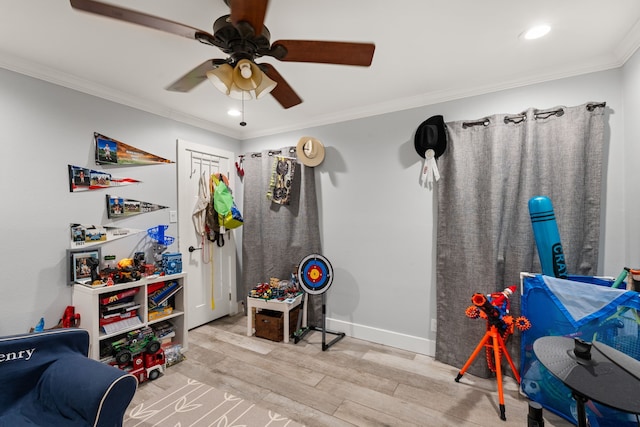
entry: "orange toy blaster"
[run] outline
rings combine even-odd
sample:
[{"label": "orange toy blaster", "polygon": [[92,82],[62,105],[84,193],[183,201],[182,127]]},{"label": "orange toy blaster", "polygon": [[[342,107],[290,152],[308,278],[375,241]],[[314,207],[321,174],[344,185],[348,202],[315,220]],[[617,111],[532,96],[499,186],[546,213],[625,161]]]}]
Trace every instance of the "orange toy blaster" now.
[{"label": "orange toy blaster", "polygon": [[471,299],[473,305],[468,307],[465,312],[466,316],[474,319],[481,317],[487,321],[487,331],[455,379],[456,383],[460,380],[481,350],[485,346],[488,366],[491,371],[496,373],[498,387],[500,414],[501,420],[506,420],[501,367],[501,356],[504,354],[515,377],[516,381],[520,384],[520,377],[510,356],[505,345],[506,340],[513,333],[515,325],[521,332],[530,328],[531,324],[526,317],[521,316],[514,320],[509,313],[510,304],[509,297],[515,292],[516,286],[511,286],[500,292],[491,293],[488,297],[480,293],[475,293]]}]

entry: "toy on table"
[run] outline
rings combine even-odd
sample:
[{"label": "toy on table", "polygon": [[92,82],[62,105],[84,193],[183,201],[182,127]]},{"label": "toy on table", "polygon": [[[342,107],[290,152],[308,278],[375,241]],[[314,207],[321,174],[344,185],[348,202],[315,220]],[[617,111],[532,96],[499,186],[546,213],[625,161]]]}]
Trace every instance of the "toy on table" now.
[{"label": "toy on table", "polygon": [[248,296],[254,298],[258,298],[267,300],[276,299],[280,301],[283,301],[289,298],[295,298],[300,292],[297,284],[293,281],[271,278],[270,283],[260,283],[250,290]]},{"label": "toy on table", "polygon": [[94,286],[102,283],[99,274],[97,270],[100,263],[99,258],[89,257],[86,259],[90,269],[91,281],[92,286]]},{"label": "toy on table", "polygon": [[140,267],[136,266],[133,258],[122,258],[117,264],[115,268],[109,267],[101,269],[102,281],[106,283],[111,279],[114,284],[125,283],[139,280],[142,276]]}]

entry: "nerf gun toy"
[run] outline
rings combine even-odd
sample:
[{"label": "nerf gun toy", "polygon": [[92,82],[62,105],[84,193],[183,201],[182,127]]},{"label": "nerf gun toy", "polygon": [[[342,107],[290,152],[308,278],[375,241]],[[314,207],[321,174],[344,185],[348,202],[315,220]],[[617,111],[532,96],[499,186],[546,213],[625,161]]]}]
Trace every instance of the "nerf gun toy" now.
[{"label": "nerf gun toy", "polygon": [[529,320],[525,317],[521,316],[515,319],[509,314],[510,308],[510,297],[515,291],[516,285],[505,288],[503,291],[491,293],[487,296],[480,293],[475,293],[472,297],[472,301],[473,305],[468,307],[465,312],[466,316],[473,319],[480,317],[487,320],[487,327],[494,326],[501,332],[501,336],[506,339],[508,335],[512,334],[515,326],[522,331],[529,329],[531,325]]},{"label": "nerf gun toy", "polygon": [[473,362],[484,346],[485,347],[487,363],[490,370],[496,374],[498,388],[500,419],[506,420],[502,378],[501,358],[504,355],[518,383],[520,383],[520,377],[510,356],[505,345],[507,338],[514,332],[514,325],[521,330],[526,330],[531,326],[530,321],[523,316],[518,317],[515,321],[509,313],[510,304],[509,297],[515,292],[516,286],[511,286],[500,292],[491,293],[487,296],[481,293],[475,293],[471,298],[473,305],[468,307],[465,312],[466,316],[474,319],[481,317],[487,321],[487,329],[485,334],[455,379],[457,383]]}]

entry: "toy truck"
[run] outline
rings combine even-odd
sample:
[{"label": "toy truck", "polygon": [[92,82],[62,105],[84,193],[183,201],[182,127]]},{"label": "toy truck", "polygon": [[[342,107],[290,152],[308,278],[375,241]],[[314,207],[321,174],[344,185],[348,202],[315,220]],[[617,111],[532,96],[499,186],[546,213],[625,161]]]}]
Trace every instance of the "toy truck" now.
[{"label": "toy truck", "polygon": [[149,326],[129,332],[124,338],[111,343],[113,354],[118,365],[125,365],[132,361],[137,356],[143,353],[155,354],[161,349],[161,344],[157,338],[153,330]]},{"label": "toy truck", "polygon": [[139,384],[140,384],[148,380],[155,380],[165,371],[166,365],[166,360],[164,352],[161,348],[155,353],[144,353],[137,355],[129,366],[123,369],[127,371],[138,379]]}]

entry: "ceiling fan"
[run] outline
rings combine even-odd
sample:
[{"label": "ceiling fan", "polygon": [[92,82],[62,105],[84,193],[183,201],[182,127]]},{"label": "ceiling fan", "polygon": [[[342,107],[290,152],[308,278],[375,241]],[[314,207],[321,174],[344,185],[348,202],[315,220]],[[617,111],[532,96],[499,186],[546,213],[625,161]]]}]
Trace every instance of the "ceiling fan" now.
[{"label": "ceiling fan", "polygon": [[271,93],[284,109],[300,104],[302,100],[293,89],[270,63],[255,63],[256,58],[267,56],[282,61],[319,63],[360,66],[371,66],[375,45],[370,43],[300,40],[280,40],[270,43],[270,34],[264,23],[268,0],[224,0],[230,10],[230,14],[218,18],[213,24],[213,34],[196,28],[159,17],[93,0],[70,0],[72,8],[152,28],[186,37],[218,48],[229,56],[225,59],[210,59],[197,66],[166,88],[171,91],[188,92],[207,79],[207,73],[212,72],[225,64],[235,67],[240,61],[250,61],[277,84]]}]

